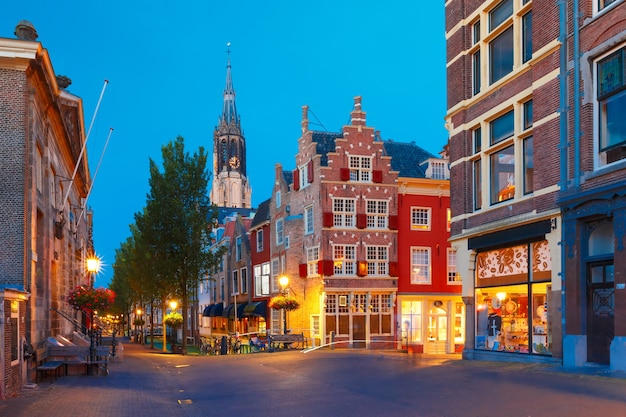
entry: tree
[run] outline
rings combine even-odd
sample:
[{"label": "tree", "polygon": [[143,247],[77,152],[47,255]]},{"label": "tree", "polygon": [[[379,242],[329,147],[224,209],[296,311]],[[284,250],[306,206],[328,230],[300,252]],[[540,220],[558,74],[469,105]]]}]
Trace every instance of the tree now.
[{"label": "tree", "polygon": [[[208,194],[209,174],[206,169],[207,155],[202,146],[192,156],[185,152],[183,138],[179,136],[176,140],[162,147],[162,171],[154,160],[150,159],[150,190],[147,196],[147,204],[144,212],[135,216],[137,228],[137,245],[145,256],[149,256],[149,263],[144,270],[151,271],[151,280],[161,288],[165,288],[181,300],[181,307],[184,314],[188,311],[190,294],[194,291],[203,275],[216,265],[221,255],[210,251],[212,226],[216,223],[217,211],[211,204]],[[183,354],[186,354],[187,326],[183,324]],[[148,260],[143,258],[142,263]]]}]

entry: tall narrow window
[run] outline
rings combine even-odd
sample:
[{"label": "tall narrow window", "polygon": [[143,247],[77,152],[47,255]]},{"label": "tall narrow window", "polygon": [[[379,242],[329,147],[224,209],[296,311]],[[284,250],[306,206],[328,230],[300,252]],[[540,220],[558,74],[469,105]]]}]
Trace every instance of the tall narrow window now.
[{"label": "tall narrow window", "polygon": [[310,276],[315,276],[319,275],[318,267],[319,255],[319,247],[317,246],[315,247],[307,248],[307,276],[312,277]]},{"label": "tall narrow window", "polygon": [[461,278],[458,272],[457,267],[457,255],[455,250],[451,248],[447,248],[447,275],[449,284],[461,284]]},{"label": "tall narrow window", "polygon": [[238,271],[233,271],[232,276],[232,294],[238,294],[239,292],[239,280]]},{"label": "tall narrow window", "polygon": [[480,127],[476,128],[476,129],[472,130],[474,153],[479,153],[481,150],[482,146],[482,141],[481,134],[482,136],[482,131]]},{"label": "tall narrow window", "polygon": [[368,275],[386,275],[388,272],[388,246],[367,246],[367,271]]},{"label": "tall narrow window", "polygon": [[523,104],[523,129],[526,130],[532,127],[533,123],[533,100],[529,100]]},{"label": "tall narrow window", "polygon": [[532,57],[532,11],[530,11],[522,17],[522,62],[528,62]]},{"label": "tall narrow window", "polygon": [[515,168],[514,146],[512,145],[496,152],[490,156],[491,168],[491,202],[492,204],[508,200],[514,198],[515,192]]},{"label": "tall narrow window", "polygon": [[533,137],[531,136],[523,139],[524,157],[524,194],[528,194],[534,192],[534,167],[533,144]]},{"label": "tall narrow window", "polygon": [[473,96],[479,93],[481,89],[481,68],[480,49],[472,54],[472,80]]},{"label": "tall narrow window", "polygon": [[431,284],[430,271],[430,248],[414,247],[411,250],[411,284]]},{"label": "tall narrow window", "polygon": [[235,258],[237,261],[241,260],[242,256],[242,243],[241,236],[237,236],[236,239],[236,249]]},{"label": "tall narrow window", "polygon": [[248,268],[242,268],[241,271],[241,293],[244,294],[248,292],[247,269]]},{"label": "tall narrow window", "polygon": [[264,244],[263,240],[264,236],[263,229],[258,229],[256,235],[256,240],[257,246],[256,248],[257,252],[262,252],[264,249]]},{"label": "tall narrow window", "polygon": [[281,219],[277,219],[275,224],[276,226],[276,244],[281,246],[284,242],[284,232],[283,227],[284,223],[282,217]]},{"label": "tall narrow window", "polygon": [[314,230],[313,208],[312,206],[307,206],[309,207],[305,207],[304,212],[305,234],[312,234]]},{"label": "tall narrow window", "polygon": [[626,48],[622,48],[599,61],[597,67],[597,83],[599,110],[599,148],[602,160],[606,164],[618,161],[626,158],[626,113]]}]

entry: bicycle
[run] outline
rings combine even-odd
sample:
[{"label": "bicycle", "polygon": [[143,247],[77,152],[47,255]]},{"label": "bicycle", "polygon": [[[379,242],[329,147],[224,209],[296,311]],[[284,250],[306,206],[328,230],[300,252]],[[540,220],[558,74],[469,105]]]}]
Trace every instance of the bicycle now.
[{"label": "bicycle", "polygon": [[202,345],[200,349],[201,355],[215,355],[219,354],[220,350],[220,343],[218,339],[214,338],[208,338],[202,337]]},{"label": "bicycle", "polygon": [[241,350],[241,342],[238,335],[231,335],[228,340],[228,352],[231,354],[239,354]]}]

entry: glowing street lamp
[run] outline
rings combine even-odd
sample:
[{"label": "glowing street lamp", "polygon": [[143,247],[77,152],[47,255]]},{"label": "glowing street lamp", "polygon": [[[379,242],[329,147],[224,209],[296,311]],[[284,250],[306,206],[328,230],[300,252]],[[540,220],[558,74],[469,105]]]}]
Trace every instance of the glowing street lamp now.
[{"label": "glowing street lamp", "polygon": [[[289,278],[285,275],[284,275],[279,278],[279,283],[282,289],[282,294],[285,298],[287,295],[287,290],[289,283]],[[283,320],[283,334],[287,334],[287,312],[286,308],[282,308]]]},{"label": "glowing street lamp", "polygon": [[101,265],[101,261],[96,255],[92,255],[86,259],[86,265],[87,271],[89,275],[89,284],[92,289],[95,281],[95,275],[100,271]]}]

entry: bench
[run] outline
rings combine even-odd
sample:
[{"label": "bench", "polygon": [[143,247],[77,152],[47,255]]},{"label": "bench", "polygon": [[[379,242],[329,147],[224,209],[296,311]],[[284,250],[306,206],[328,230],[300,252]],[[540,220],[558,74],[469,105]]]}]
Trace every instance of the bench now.
[{"label": "bench", "polygon": [[110,350],[109,346],[96,346],[94,357],[91,357],[90,346],[48,346],[48,357],[55,359],[51,362],[59,362],[65,367],[65,375],[68,375],[68,366],[85,366],[87,374],[91,368],[96,367],[96,370],[101,370],[106,376],[108,373],[108,367]]},{"label": "bench", "polygon": [[269,342],[271,348],[278,348],[278,346],[282,344],[286,348],[299,349],[303,349],[308,347],[308,340],[304,338],[303,332],[298,334],[284,334],[270,335],[268,336]]},{"label": "bench", "polygon": [[35,382],[39,382],[39,375],[44,374],[52,379],[56,380],[58,378],[60,370],[63,369],[63,361],[48,361],[48,348],[43,349],[38,349],[35,353],[37,360],[37,373],[35,376]]}]

